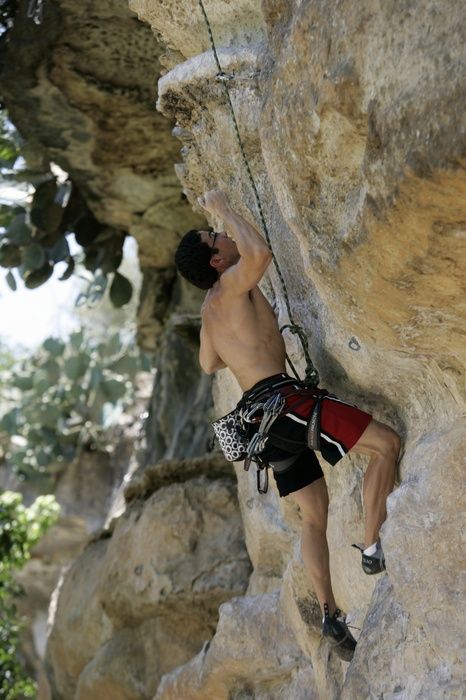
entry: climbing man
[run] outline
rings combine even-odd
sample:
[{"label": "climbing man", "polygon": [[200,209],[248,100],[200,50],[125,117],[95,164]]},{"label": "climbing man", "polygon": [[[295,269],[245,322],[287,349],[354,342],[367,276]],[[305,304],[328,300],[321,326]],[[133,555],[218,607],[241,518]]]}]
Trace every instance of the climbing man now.
[{"label": "climbing man", "polygon": [[267,429],[259,461],[271,466],[280,496],[290,496],[299,506],[303,524],[301,546],[303,561],[323,613],[323,635],[342,659],[351,660],[356,644],[335,601],[331,583],[327,536],[328,492],[321,468],[314,451],[308,446],[309,422],[317,402],[320,406],[318,433],[319,450],[326,461],[334,465],[348,452],[366,455],[370,458],[363,485],[363,497],[365,509],[365,546],[362,550],[362,568],[366,574],[380,573],[386,568],[378,531],[386,517],[386,500],[394,485],[396,465],[400,448],[400,440],[396,432],[364,412],[321,389],[310,390],[297,380],[287,375],[285,365],[285,347],[274,312],[258,286],[272,259],[271,251],[260,233],[230,206],[225,192],[213,190],[204,194],[198,201],[205,211],[223,221],[225,231],[193,230],[185,234],[178,247],[175,258],[177,269],[188,281],[207,292],[202,308],[199,358],[202,369],[209,374],[226,367],[232,371],[244,393],[238,406],[243,419],[250,422],[249,437],[264,429],[262,418],[265,414],[270,396],[282,406]]}]

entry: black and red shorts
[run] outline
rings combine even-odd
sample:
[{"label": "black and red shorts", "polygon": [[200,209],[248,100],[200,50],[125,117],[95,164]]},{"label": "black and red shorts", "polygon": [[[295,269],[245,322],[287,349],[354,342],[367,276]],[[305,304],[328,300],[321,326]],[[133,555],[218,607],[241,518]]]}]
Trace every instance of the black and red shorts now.
[{"label": "black and red shorts", "polygon": [[[315,454],[307,445],[307,426],[317,399],[321,396],[320,433],[320,453],[325,460],[333,466],[355,445],[372,419],[371,415],[321,389],[316,389],[310,392],[286,374],[278,374],[263,380],[246,392],[243,398],[248,399],[261,394],[263,390],[279,391],[284,395],[286,404],[286,413],[275,421],[268,433],[268,439],[265,451],[260,455],[272,466],[280,496],[285,496],[306,486],[324,475]],[[290,386],[297,390],[287,395]]]}]

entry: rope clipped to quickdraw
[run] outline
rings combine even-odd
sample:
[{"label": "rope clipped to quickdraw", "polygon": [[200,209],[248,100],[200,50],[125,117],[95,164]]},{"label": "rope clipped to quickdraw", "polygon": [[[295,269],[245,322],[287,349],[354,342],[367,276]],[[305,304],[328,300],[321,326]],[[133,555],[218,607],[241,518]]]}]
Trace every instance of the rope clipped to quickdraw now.
[{"label": "rope clipped to quickdraw", "polygon": [[[301,343],[302,348],[306,363],[305,380],[306,385],[313,387],[317,386],[319,382],[319,376],[317,371],[312,362],[309,350],[307,335],[302,327],[293,323],[286,324],[280,328],[280,332],[286,329],[298,336]],[[287,356],[287,360],[294,374],[298,379],[298,375],[288,355]],[[290,319],[292,322],[292,318],[290,315]]]},{"label": "rope clipped to quickdraw", "polygon": [[[319,382],[319,375],[311,360],[308,347],[308,341],[304,329],[294,322],[290,303],[284,278],[273,250],[259,195],[240,136],[238,124],[228,88],[228,82],[234,77],[225,73],[222,68],[218,55],[211,26],[202,0],[198,0],[206,25],[213,53],[218,70],[217,78],[222,85],[231,114],[235,133],[238,144],[253,192],[266,240],[272,255],[272,259],[281,284],[290,323],[284,326],[280,330],[288,329],[299,337],[306,362],[305,383],[312,387],[317,386]],[[286,355],[287,360],[295,376],[300,379],[287,353]]]}]

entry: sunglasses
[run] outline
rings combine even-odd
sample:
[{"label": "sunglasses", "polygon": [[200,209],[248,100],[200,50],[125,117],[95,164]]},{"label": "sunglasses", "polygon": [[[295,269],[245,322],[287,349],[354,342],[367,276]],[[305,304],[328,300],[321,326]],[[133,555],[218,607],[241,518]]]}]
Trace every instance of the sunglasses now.
[{"label": "sunglasses", "polygon": [[216,237],[217,239],[218,232],[210,231],[208,233],[209,237],[212,241],[211,249],[213,249],[215,245]]}]

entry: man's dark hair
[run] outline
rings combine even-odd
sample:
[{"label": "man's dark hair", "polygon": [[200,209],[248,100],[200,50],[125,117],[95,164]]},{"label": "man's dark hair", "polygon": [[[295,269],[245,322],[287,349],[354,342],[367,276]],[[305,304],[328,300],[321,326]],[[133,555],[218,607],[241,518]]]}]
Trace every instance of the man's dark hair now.
[{"label": "man's dark hair", "polygon": [[[218,279],[218,274],[214,268],[209,264],[213,253],[218,251],[216,248],[212,248],[206,243],[202,241],[200,234],[198,230],[190,230],[182,238],[175,254],[175,265],[182,276],[194,285],[204,290],[210,289]],[[211,231],[213,229],[202,229]]]}]

